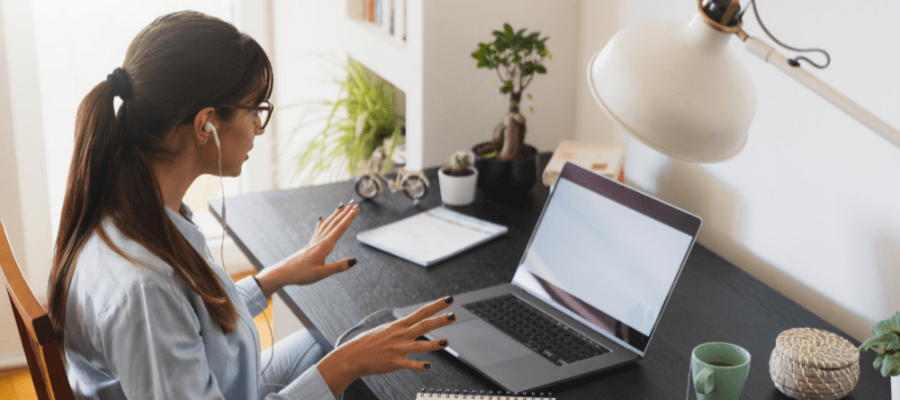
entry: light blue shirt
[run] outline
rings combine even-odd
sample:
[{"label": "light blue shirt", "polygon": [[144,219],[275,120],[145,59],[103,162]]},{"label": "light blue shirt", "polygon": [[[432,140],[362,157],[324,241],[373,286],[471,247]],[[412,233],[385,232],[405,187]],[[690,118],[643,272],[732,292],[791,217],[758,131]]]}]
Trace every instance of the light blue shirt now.
[{"label": "light blue shirt", "polygon": [[[239,318],[232,333],[224,334],[220,326],[208,313],[200,297],[193,293],[174,272],[170,266],[141,245],[123,235],[107,217],[101,225],[109,238],[129,259],[123,258],[104,243],[97,234],[92,235],[80,253],[68,295],[65,334],[66,371],[76,397],[96,399],[260,399],[260,340],[253,319],[269,305],[256,281],[249,276],[235,284],[211,256],[204,236],[191,221],[191,212],[185,207],[188,220],[166,207],[168,215],[180,232],[212,267],[237,310]],[[326,383],[315,366],[310,368],[278,393],[269,394],[265,400],[298,399],[334,399]]]}]

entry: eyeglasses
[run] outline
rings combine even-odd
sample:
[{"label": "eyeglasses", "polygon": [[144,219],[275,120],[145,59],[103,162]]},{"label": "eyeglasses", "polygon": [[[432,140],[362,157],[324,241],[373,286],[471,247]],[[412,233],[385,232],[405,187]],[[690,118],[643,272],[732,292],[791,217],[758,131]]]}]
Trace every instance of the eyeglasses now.
[{"label": "eyeglasses", "polygon": [[233,108],[240,109],[255,110],[257,117],[253,124],[259,129],[265,129],[270,120],[274,110],[274,105],[270,102],[266,101],[257,106],[233,105],[221,105],[221,107]]}]

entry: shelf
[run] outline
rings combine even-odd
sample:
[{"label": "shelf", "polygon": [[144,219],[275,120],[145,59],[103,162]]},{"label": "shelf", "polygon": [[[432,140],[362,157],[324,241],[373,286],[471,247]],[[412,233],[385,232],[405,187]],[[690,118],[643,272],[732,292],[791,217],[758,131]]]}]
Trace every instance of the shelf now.
[{"label": "shelf", "polygon": [[402,91],[407,92],[410,87],[410,63],[406,42],[388,33],[383,27],[366,21],[350,18],[347,22],[346,48],[349,55],[386,80]]}]

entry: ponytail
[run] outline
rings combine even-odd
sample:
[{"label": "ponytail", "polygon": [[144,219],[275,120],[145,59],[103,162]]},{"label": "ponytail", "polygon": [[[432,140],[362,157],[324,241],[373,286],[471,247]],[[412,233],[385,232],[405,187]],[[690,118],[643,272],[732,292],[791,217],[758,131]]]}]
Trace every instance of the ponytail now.
[{"label": "ponytail", "polygon": [[[103,242],[123,258],[130,259],[108,236],[100,224],[107,216],[122,234],[143,246],[168,264],[184,284],[201,299],[210,315],[227,334],[234,329],[238,317],[236,309],[219,279],[210,266],[177,229],[167,214],[159,186],[150,162],[170,152],[162,146],[166,135],[178,124],[189,119],[204,107],[233,103],[256,91],[259,98],[267,99],[271,92],[272,82],[271,65],[263,50],[255,41],[221,20],[195,12],[179,12],[160,17],[139,33],[128,49],[124,68],[117,68],[89,92],[78,108],[75,127],[75,145],[65,193],[50,281],[49,313],[59,341],[63,343],[68,295],[80,251],[95,232]],[[117,116],[112,102],[117,95],[123,100]],[[232,60],[231,64],[223,65],[220,60]],[[223,110],[223,118],[228,118],[227,110]],[[265,85],[260,91],[260,80]]]}]

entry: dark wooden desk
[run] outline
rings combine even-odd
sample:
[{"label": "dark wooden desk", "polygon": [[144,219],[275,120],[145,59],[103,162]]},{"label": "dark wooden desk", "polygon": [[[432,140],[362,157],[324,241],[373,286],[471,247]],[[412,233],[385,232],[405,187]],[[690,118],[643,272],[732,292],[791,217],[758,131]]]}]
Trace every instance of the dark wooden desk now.
[{"label": "dark wooden desk", "polygon": [[[353,269],[310,286],[286,288],[279,293],[306,326],[317,330],[320,340],[333,344],[340,334],[376,310],[405,306],[510,281],[547,197],[549,189],[537,183],[524,203],[515,207],[501,205],[479,194],[474,204],[453,209],[510,227],[508,235],[426,269],[357,242],[356,234],[441,205],[436,170],[425,171],[432,184],[427,196],[416,206],[401,193],[383,193],[372,201],[360,202],[361,213],[334,250],[331,260],[354,256],[360,262]],[[558,399],[680,399],[685,395],[691,350],[698,344],[711,341],[727,341],[743,346],[752,354],[751,371],[741,399],[789,399],[776,390],[769,376],[768,361],[778,333],[793,327],[815,327],[850,337],[698,244],[692,251],[645,358],[637,364],[552,390]],[[304,246],[311,236],[318,216],[327,216],[341,203],[356,197],[350,181],[326,185],[245,195],[227,199],[227,229],[257,269],[274,264]],[[500,389],[446,353],[416,354],[416,359],[433,361],[433,370],[426,372],[402,371],[387,375],[362,378],[347,392],[355,397],[398,400],[413,399],[420,388],[450,388],[488,390]],[[889,381],[872,368],[875,352],[862,353],[860,383],[847,399],[889,399]],[[389,313],[382,313],[370,326],[393,320]],[[213,201],[213,211],[218,217],[222,203]]]}]

